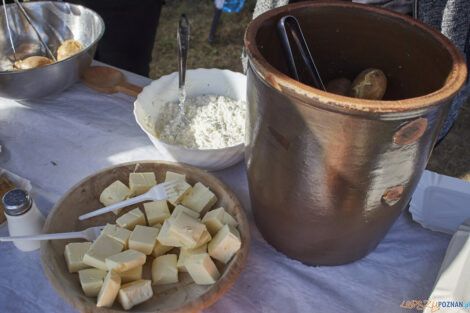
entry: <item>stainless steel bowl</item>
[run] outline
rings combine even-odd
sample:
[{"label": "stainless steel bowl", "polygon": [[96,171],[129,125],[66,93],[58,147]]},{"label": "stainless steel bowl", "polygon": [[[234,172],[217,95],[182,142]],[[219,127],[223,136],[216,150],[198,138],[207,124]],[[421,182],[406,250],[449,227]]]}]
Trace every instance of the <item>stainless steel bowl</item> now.
[{"label": "stainless steel bowl", "polygon": [[[53,53],[55,53],[62,42],[68,39],[74,39],[79,41],[86,47],[81,52],[61,61],[35,69],[14,71],[7,71],[13,67],[14,59],[13,51],[10,45],[4,12],[1,10],[0,19],[0,97],[24,100],[38,98],[60,92],[74,84],[79,78],[82,71],[88,67],[92,60],[98,43],[104,32],[104,23],[101,17],[95,12],[83,6],[62,2],[43,1],[45,2],[32,2],[22,3],[30,18]],[[35,55],[47,56],[46,51],[36,36],[33,29],[15,5],[10,3],[7,7],[9,22],[16,51],[17,58],[21,59]]]}]

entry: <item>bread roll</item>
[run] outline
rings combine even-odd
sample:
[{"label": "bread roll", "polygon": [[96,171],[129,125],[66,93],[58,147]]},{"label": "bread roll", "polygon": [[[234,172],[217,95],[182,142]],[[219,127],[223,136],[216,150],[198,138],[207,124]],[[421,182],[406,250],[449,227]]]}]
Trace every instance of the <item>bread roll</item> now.
[{"label": "bread roll", "polygon": [[14,64],[14,69],[19,70],[24,70],[36,68],[41,67],[54,62],[50,59],[46,57],[40,56],[32,56],[25,59],[17,61]]},{"label": "bread roll", "polygon": [[79,41],[71,40],[67,40],[61,44],[57,51],[57,60],[59,61],[67,58],[79,52],[84,49],[84,47]]}]

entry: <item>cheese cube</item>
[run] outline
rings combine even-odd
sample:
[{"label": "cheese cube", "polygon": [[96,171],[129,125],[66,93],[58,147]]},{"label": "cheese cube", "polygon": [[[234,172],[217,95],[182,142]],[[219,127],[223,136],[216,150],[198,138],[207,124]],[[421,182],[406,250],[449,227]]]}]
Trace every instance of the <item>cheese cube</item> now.
[{"label": "cheese cube", "polygon": [[235,253],[239,250],[241,246],[241,242],[239,232],[233,227],[229,225],[224,225],[217,233],[213,239],[208,246],[208,252],[211,257],[220,261],[225,264],[230,260]]},{"label": "cheese cube", "polygon": [[158,257],[153,260],[152,265],[152,285],[160,285],[165,284],[174,283],[178,282],[177,256],[176,254],[175,254],[169,254],[163,255]]},{"label": "cheese cube", "polygon": [[91,246],[91,242],[74,242],[66,245],[64,254],[66,262],[69,272],[76,272],[82,269],[90,267],[87,264],[83,263],[83,258],[85,254]]},{"label": "cheese cube", "polygon": [[80,283],[83,290],[86,296],[93,297],[97,296],[102,286],[104,280],[108,272],[100,269],[90,268],[88,269],[83,269],[78,272]]},{"label": "cheese cube", "polygon": [[143,204],[148,223],[149,225],[153,225],[159,223],[163,223],[166,218],[170,217],[170,212],[168,206],[167,201],[151,201],[153,202],[148,202]]},{"label": "cheese cube", "polygon": [[180,212],[171,222],[168,232],[169,235],[172,236],[182,243],[183,247],[188,248],[193,248],[197,247],[200,240],[204,232],[207,231],[206,226],[197,220],[193,218],[184,212]]},{"label": "cheese cube", "polygon": [[150,227],[156,228],[160,231],[162,227],[162,224],[158,223],[153,225]]},{"label": "cheese cube", "polygon": [[211,284],[215,283],[220,276],[219,271],[210,257],[206,252],[202,254],[195,254],[188,257],[185,262],[185,266],[189,274],[196,284],[203,285]]},{"label": "cheese cube", "polygon": [[121,279],[119,275],[113,271],[109,271],[98,294],[97,301],[97,307],[109,307],[113,305],[114,301],[117,296],[120,289],[121,283]]},{"label": "cheese cube", "polygon": [[173,249],[173,246],[168,246],[161,244],[157,239],[157,241],[153,250],[152,253],[153,256],[156,257],[163,255],[172,249]]},{"label": "cheese cube", "polygon": [[118,273],[127,271],[144,264],[146,260],[146,255],[141,252],[130,249],[111,256],[105,259],[105,263],[108,269],[108,270],[112,270]]},{"label": "cheese cube", "polygon": [[139,208],[136,208],[132,210],[123,215],[116,219],[116,222],[118,226],[131,230],[133,230],[136,225],[146,225],[145,217],[144,215]]},{"label": "cheese cube", "polygon": [[201,214],[205,214],[204,213],[217,202],[217,198],[213,192],[212,192],[205,186],[202,183],[198,182],[193,187],[189,193],[182,199],[181,203],[185,206]]},{"label": "cheese cube", "polygon": [[102,230],[101,234],[108,235],[108,236],[124,245],[124,249],[126,249],[128,245],[128,239],[131,233],[131,231],[127,229],[111,224],[107,224],[103,230]]},{"label": "cheese cube", "polygon": [[182,247],[183,245],[179,239],[173,235],[169,233],[169,230],[172,224],[173,220],[172,218],[165,220],[161,229],[157,237],[157,242],[165,246],[174,247]]},{"label": "cheese cube", "polygon": [[[170,246],[167,246],[160,243],[157,238],[152,254],[155,257],[157,257],[166,253],[172,249],[174,247]],[[157,228],[160,232],[162,225],[160,224],[156,224],[151,227]],[[158,239],[158,236],[157,237]]]},{"label": "cheese cube", "polygon": [[[100,195],[100,202],[105,206],[109,206],[116,203],[123,201],[131,197],[132,193],[130,189],[123,183],[121,181],[117,180],[110,185],[104,189]],[[112,211],[116,214],[119,213],[121,209]]]},{"label": "cheese cube", "polygon": [[155,176],[156,175],[152,172],[146,172],[142,173],[130,173],[129,178],[129,185],[131,192],[132,192],[136,195],[140,195],[146,193],[150,189],[157,184]]},{"label": "cheese cube", "polygon": [[142,274],[143,266],[138,266],[129,270],[119,273],[119,274],[121,278],[121,283],[125,283],[133,281],[139,280],[142,278]]},{"label": "cheese cube", "polygon": [[184,264],[189,256],[196,254],[206,253],[207,251],[207,244],[205,244],[197,248],[191,249],[181,248],[177,263],[177,267],[180,272],[187,272],[186,268]]},{"label": "cheese cube", "polygon": [[238,222],[229,214],[225,210],[223,207],[221,207],[210,211],[206,213],[202,220],[202,221],[206,226],[210,234],[213,236],[226,224],[230,225],[234,227],[238,226]]},{"label": "cheese cube", "polygon": [[181,174],[169,171],[167,171],[165,175],[165,182],[175,180],[179,180],[186,181],[186,176],[185,174]]},{"label": "cheese cube", "polygon": [[182,205],[177,205],[174,209],[171,215],[172,218],[175,218],[180,212],[184,212],[194,218],[197,219],[201,216],[200,215],[199,213],[188,208]]},{"label": "cheese cube", "polygon": [[145,226],[137,225],[131,235],[129,239],[129,248],[139,251],[147,255],[151,254],[154,248],[157,238],[158,233],[159,235],[159,231],[157,228]]},{"label": "cheese cube", "polygon": [[184,181],[178,181],[177,185],[174,188],[175,192],[176,190],[177,195],[173,197],[168,199],[168,202],[175,206],[180,203],[185,196],[190,193],[191,189],[192,189],[191,185]]},{"label": "cheese cube", "polygon": [[205,229],[201,236],[196,245],[194,248],[200,247],[201,246],[209,242],[212,238],[212,237],[208,231],[206,230]]},{"label": "cheese cube", "polygon": [[119,293],[118,299],[124,309],[127,310],[131,309],[135,305],[145,302],[153,296],[153,290],[151,286],[151,280],[139,280],[121,286]]},{"label": "cheese cube", "polygon": [[124,247],[122,244],[106,235],[100,235],[92,244],[88,250],[85,254],[83,258],[83,262],[88,265],[94,267],[104,270],[107,270],[107,267],[105,263],[106,258],[122,251]]}]

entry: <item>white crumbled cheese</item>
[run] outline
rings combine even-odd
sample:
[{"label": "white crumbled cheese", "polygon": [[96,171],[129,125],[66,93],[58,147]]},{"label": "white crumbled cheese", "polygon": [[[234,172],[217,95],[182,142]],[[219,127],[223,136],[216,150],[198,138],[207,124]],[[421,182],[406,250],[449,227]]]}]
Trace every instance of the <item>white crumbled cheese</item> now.
[{"label": "white crumbled cheese", "polygon": [[178,103],[169,102],[162,105],[156,123],[156,131],[159,135],[160,139],[170,144],[182,146],[187,148],[204,149],[218,149],[236,145],[244,142],[245,130],[245,121],[246,111],[245,102],[238,100],[234,100],[227,97],[214,95],[204,95],[186,99],[185,104],[185,116],[189,123],[187,123],[181,118]]}]

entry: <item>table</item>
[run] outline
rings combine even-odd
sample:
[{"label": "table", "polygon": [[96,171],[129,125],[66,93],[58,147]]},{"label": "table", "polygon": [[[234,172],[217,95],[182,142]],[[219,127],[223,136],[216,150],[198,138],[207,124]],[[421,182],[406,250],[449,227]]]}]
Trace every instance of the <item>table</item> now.
[{"label": "table", "polygon": [[[428,299],[451,236],[426,230],[412,220],[407,212],[402,214],[384,239],[372,253],[360,260],[348,265],[332,267],[311,267],[290,259],[278,252],[264,240],[254,223],[250,205],[245,166],[241,163],[231,168],[213,173],[229,186],[239,198],[248,216],[252,238],[249,256],[245,267],[236,283],[223,297],[204,312],[342,312],[411,312],[400,306],[403,301]],[[0,156],[0,166],[31,181],[33,188],[32,195],[41,211],[46,215],[59,197],[80,180],[98,170],[123,162],[152,159],[159,160],[161,156],[135,122],[133,115],[133,98],[120,94],[106,95],[93,91],[81,83],[77,83],[68,90],[58,95],[26,103],[0,98],[0,142],[2,149]],[[0,245],[0,312],[28,312],[67,313],[76,311],[59,296],[48,281],[42,269],[39,251],[25,253],[18,250],[10,243]],[[125,73],[128,81],[143,87],[151,80],[131,73]],[[7,225],[0,225],[0,236],[8,235]]]}]

